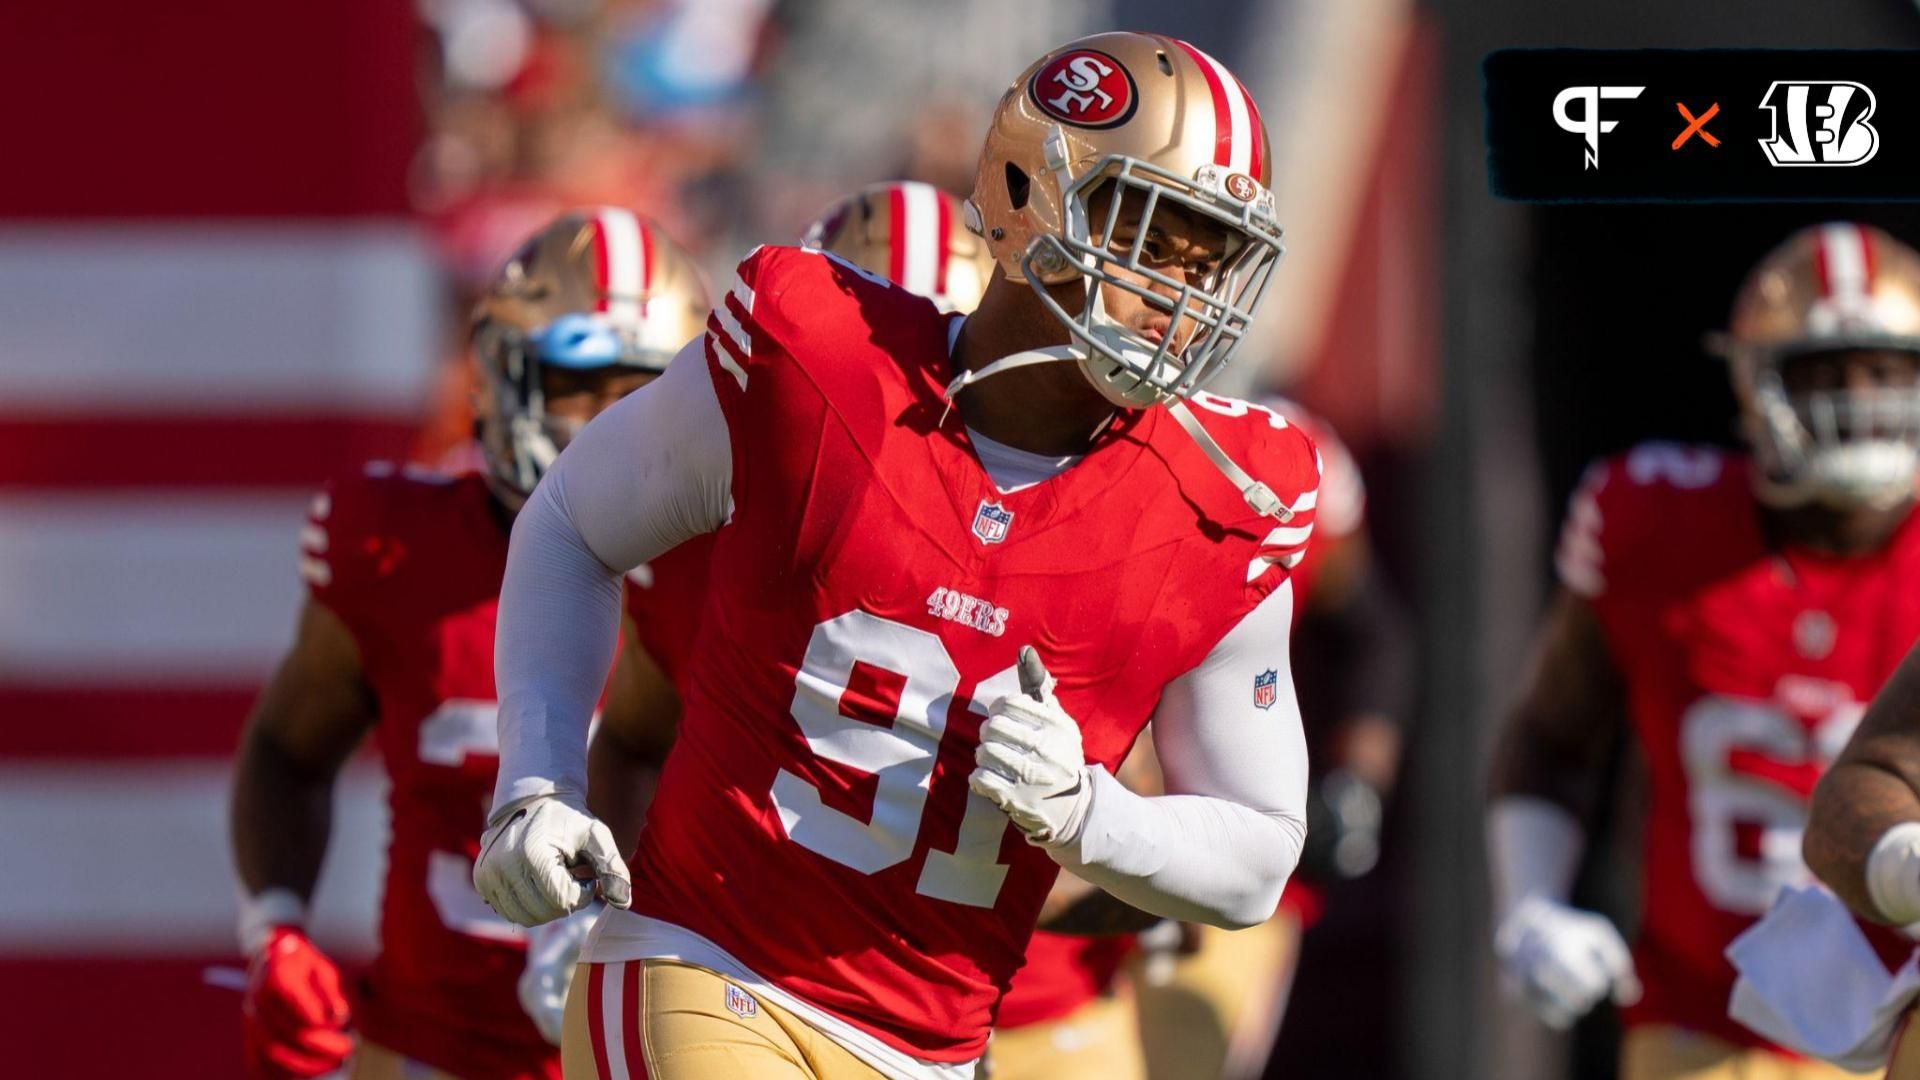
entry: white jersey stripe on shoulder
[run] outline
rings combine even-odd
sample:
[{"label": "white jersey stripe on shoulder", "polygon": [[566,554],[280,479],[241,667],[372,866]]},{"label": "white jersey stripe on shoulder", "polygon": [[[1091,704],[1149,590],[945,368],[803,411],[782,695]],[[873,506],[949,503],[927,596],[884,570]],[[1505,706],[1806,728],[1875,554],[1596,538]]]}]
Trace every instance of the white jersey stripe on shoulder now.
[{"label": "white jersey stripe on shoulder", "polygon": [[603,207],[595,212],[607,260],[606,311],[618,321],[636,321],[639,317],[639,301],[642,291],[643,242],[638,221],[631,211],[617,207]]},{"label": "white jersey stripe on shoulder", "polygon": [[744,311],[751,315],[753,308],[755,295],[753,289],[746,284],[744,280],[736,275],[729,294],[739,302]]},{"label": "white jersey stripe on shoulder", "polygon": [[713,309],[714,320],[725,334],[740,356],[750,358],[752,354],[752,337],[743,326],[725,300]]},{"label": "white jersey stripe on shoulder", "polygon": [[939,207],[937,192],[930,185],[909,182],[900,185],[905,221],[894,223],[895,228],[902,230],[905,242],[902,279],[898,284],[919,296],[933,296],[937,286],[940,239],[938,235]]},{"label": "white jersey stripe on shoulder", "polygon": [[707,348],[713,359],[734,378],[743,392],[746,390],[748,381],[747,373],[734,357],[727,347],[711,329],[707,335]]},{"label": "white jersey stripe on shoulder", "polygon": [[1252,124],[1247,99],[1237,79],[1218,61],[1202,50],[1194,50],[1211,69],[1221,85],[1228,108],[1230,127],[1230,158],[1227,166],[1232,172],[1247,173],[1251,170],[1253,150]]},{"label": "white jersey stripe on shoulder", "polygon": [[318,525],[310,523],[302,526],[299,535],[300,546],[308,553],[315,555],[325,554],[329,546],[329,536],[326,530]]},{"label": "white jersey stripe on shoulder", "polygon": [[1291,547],[1306,543],[1311,535],[1314,526],[1310,523],[1302,526],[1284,526],[1273,529],[1262,542],[1263,547]]},{"label": "white jersey stripe on shoulder", "polygon": [[1827,295],[1842,300],[1862,299],[1868,294],[1868,254],[1863,231],[1849,222],[1824,225],[1820,230],[1819,240],[1825,271]]}]

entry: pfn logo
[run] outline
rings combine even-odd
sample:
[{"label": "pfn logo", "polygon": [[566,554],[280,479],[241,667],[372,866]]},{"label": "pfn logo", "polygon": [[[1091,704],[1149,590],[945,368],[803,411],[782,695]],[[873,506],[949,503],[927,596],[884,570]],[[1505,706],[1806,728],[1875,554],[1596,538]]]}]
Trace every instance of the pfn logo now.
[{"label": "pfn logo", "polygon": [[[1566,88],[1558,94],[1553,104],[1554,119],[1562,130],[1583,136],[1587,145],[1583,169],[1597,169],[1599,141],[1601,134],[1613,131],[1619,125],[1617,120],[1600,120],[1600,102],[1604,99],[1636,99],[1645,88],[1640,86],[1588,86]],[[1583,102],[1582,114],[1576,118],[1570,114],[1569,107],[1575,101]]]},{"label": "pfn logo", "polygon": [[1809,166],[1858,166],[1872,159],[1878,151],[1878,131],[1868,122],[1875,110],[1875,96],[1864,84],[1845,81],[1775,81],[1769,87],[1759,106],[1770,114],[1772,135],[1759,143],[1770,163],[1778,167]]}]

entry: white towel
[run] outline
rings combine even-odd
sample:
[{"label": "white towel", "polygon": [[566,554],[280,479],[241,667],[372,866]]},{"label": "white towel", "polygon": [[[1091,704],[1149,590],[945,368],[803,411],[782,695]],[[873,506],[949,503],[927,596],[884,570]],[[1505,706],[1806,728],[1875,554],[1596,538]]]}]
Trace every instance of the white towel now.
[{"label": "white towel", "polygon": [[1920,953],[1909,957],[1898,970],[1890,974],[1847,908],[1824,887],[1784,887],[1765,916],[1728,946],[1725,953],[1739,973],[1729,1007],[1730,1015],[1752,1030],[1780,1044],[1860,1073],[1884,1066],[1900,1022],[1920,991]]}]

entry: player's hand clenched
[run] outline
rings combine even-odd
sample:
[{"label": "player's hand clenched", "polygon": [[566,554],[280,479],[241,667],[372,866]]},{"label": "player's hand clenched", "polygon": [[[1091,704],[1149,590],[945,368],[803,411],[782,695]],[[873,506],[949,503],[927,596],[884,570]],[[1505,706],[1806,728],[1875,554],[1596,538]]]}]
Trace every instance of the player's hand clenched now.
[{"label": "player's hand clenched", "polygon": [[1603,916],[1535,895],[1520,902],[1497,930],[1495,946],[1511,991],[1522,997],[1541,1021],[1557,1029],[1565,1029],[1609,996],[1617,1005],[1630,1005],[1639,999],[1641,990],[1628,946],[1614,925]]},{"label": "player's hand clenched", "polygon": [[244,1049],[248,1076],[276,1080],[322,1076],[340,1068],[354,1046],[347,1032],[349,1009],[337,967],[295,926],[273,927],[252,960],[243,1007]]},{"label": "player's hand clenched", "polygon": [[977,766],[968,780],[972,790],[996,804],[1036,844],[1070,843],[1079,833],[1091,800],[1079,726],[1062,708],[1053,693],[1054,681],[1031,646],[1024,646],[1019,657],[1020,694],[1000,698],[990,705],[975,754]]},{"label": "player's hand clenched", "polygon": [[[551,921],[587,905],[597,897],[622,910],[631,903],[631,878],[608,827],[559,795],[542,795],[516,801],[496,810],[482,839],[480,856],[474,867],[474,883],[478,892],[498,914],[519,925],[530,927]],[[575,870],[588,871],[588,878],[576,877]]]}]

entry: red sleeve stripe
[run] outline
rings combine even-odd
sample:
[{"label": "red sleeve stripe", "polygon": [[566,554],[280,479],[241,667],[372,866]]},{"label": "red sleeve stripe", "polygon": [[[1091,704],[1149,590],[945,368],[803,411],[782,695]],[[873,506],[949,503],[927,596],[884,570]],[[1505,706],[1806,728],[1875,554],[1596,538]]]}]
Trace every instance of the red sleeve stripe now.
[{"label": "red sleeve stripe", "polygon": [[1175,41],[1198,67],[1207,84],[1213,105],[1216,130],[1216,148],[1214,163],[1234,171],[1258,177],[1258,165],[1262,163],[1255,123],[1257,116],[1250,98],[1234,76],[1214,58],[1185,41]]}]

